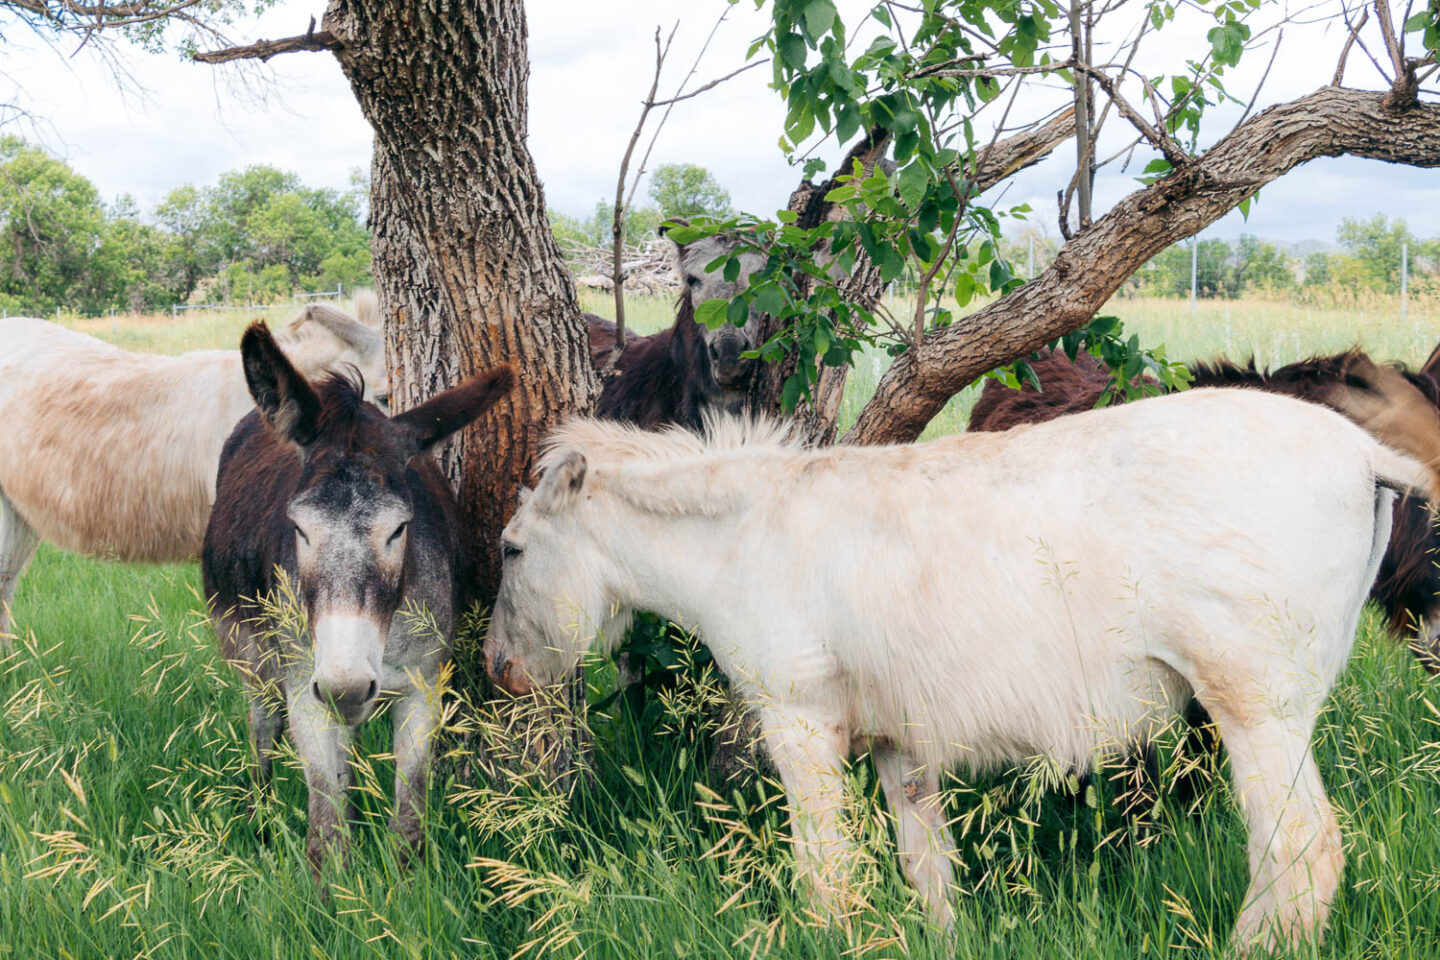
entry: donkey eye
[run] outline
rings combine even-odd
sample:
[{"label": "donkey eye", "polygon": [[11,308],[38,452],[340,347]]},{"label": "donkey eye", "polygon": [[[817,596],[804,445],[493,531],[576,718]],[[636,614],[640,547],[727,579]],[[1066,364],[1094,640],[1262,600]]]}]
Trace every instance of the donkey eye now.
[{"label": "donkey eye", "polygon": [[408,526],[408,522],[399,525],[389,537],[386,542],[386,546],[394,545],[405,532]]},{"label": "donkey eye", "polygon": [[507,560],[518,558],[523,550],[519,547],[508,543],[503,545],[502,550],[503,558]]},{"label": "donkey eye", "polygon": [[692,276],[687,278],[687,284],[692,287],[698,287],[702,281],[697,277]]},{"label": "donkey eye", "polygon": [[308,537],[300,526],[292,523],[293,529],[296,534],[304,543],[308,545],[309,541]]}]

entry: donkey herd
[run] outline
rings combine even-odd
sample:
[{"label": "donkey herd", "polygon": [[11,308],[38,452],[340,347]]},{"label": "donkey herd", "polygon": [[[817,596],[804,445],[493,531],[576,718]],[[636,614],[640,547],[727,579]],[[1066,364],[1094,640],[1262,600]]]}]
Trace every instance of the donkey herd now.
[{"label": "donkey herd", "polygon": [[[1235,932],[1237,946],[1273,947],[1319,935],[1343,872],[1342,838],[1309,746],[1317,717],[1347,658],[1368,595],[1432,671],[1440,664],[1440,581],[1431,558],[1440,540],[1427,503],[1440,494],[1440,350],[1415,374],[1349,352],[1264,372],[1223,362],[1196,367],[1195,390],[1094,410],[1109,374],[1088,358],[1045,353],[1033,361],[1042,390],[987,384],[966,434],[907,446],[808,448],[745,409],[756,323],[707,331],[693,319],[698,304],[740,290],[754,261],[731,283],[705,270],[733,241],[716,236],[675,250],[683,286],[673,327],[629,342],[615,361],[594,419],[575,419],[554,432],[502,536],[502,578],[484,650],[492,680],[512,695],[567,681],[591,647],[614,648],[636,611],[653,611],[697,632],[757,724],[789,799],[797,872],[823,915],[845,911],[854,850],[844,828],[847,760],[868,753],[890,806],[901,865],[936,925],[951,924],[954,848],[939,784],[949,768],[995,769],[1043,755],[1081,773],[1102,753],[1142,748],[1170,719],[1203,707],[1224,742],[1248,834],[1249,888]],[[344,849],[349,814],[347,750],[357,727],[390,702],[397,759],[393,829],[408,852],[421,844],[428,764],[469,556],[449,488],[429,452],[507,395],[514,373],[501,366],[393,417],[385,410],[383,341],[374,299],[361,299],[354,318],[328,306],[310,306],[283,331],[252,323],[237,350],[141,357],[37,319],[0,320],[0,633],[9,633],[9,600],[40,539],[99,557],[148,562],[200,557],[206,597],[224,655],[246,677],[257,776],[268,776],[277,739],[287,726],[310,788],[308,854],[316,869]],[[600,367],[613,357],[614,325],[589,317],[593,356]]]}]

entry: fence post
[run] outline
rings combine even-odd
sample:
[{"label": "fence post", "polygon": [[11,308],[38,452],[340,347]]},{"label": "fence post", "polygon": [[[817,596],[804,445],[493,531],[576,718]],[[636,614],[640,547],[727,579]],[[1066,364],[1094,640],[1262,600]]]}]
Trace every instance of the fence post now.
[{"label": "fence post", "polygon": [[172,304],[172,321],[178,317],[178,304]]},{"label": "fence post", "polygon": [[1033,279],[1035,275],[1035,242],[1033,232],[1029,238],[1029,254],[1027,279]]},{"label": "fence post", "polygon": [[118,324],[115,317],[115,309],[113,306],[109,309],[110,317],[112,324],[112,336],[118,336]]},{"label": "fence post", "polygon": [[1190,295],[1190,311],[1193,318],[1196,307],[1196,297],[1198,270],[1198,235],[1192,238],[1191,276]]},{"label": "fence post", "polygon": [[1406,320],[1408,304],[1408,243],[1402,243],[1400,298],[1400,318],[1402,323]]}]

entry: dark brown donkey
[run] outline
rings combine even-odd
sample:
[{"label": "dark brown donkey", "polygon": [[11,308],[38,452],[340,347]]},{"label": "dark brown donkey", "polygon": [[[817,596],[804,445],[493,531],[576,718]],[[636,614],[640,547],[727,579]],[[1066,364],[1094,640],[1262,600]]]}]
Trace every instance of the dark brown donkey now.
[{"label": "dark brown donkey", "polygon": [[[1225,360],[1192,365],[1193,387],[1253,388],[1290,395],[1333,408],[1384,442],[1427,463],[1440,463],[1440,389],[1434,376],[1440,373],[1439,347],[1418,374],[1375,363],[1358,350],[1297,362],[1269,372],[1259,371],[1252,360],[1245,368]],[[1440,533],[1427,504],[1418,498],[1406,497],[1396,500],[1392,536],[1371,596],[1382,606],[1392,632],[1409,639],[1418,659],[1429,671],[1440,672],[1440,571],[1436,564]],[[986,384],[970,416],[970,431],[998,431],[1093,408],[1108,384],[1108,373],[1090,355],[1081,353],[1073,364],[1062,352],[1045,352],[1031,363],[1043,389],[1038,393],[1028,384],[1015,391],[994,380]]]},{"label": "dark brown donkey", "polygon": [[285,719],[310,789],[307,852],[317,872],[327,856],[343,847],[350,769],[346,755],[354,731],[384,700],[392,700],[397,791],[392,823],[406,857],[420,845],[430,744],[440,721],[440,673],[449,659],[461,586],[467,573],[451,492],[429,452],[436,444],[475,419],[511,389],[511,368],[501,366],[390,419],[364,400],[358,377],[334,375],[312,386],[291,366],[262,322],[247,328],[241,346],[245,376],[258,409],[241,420],[222,449],[216,501],[201,551],[204,586],[224,654],[248,681],[250,729],[261,781],[269,778],[273,748]]},{"label": "dark brown donkey", "polygon": [[[599,417],[630,422],[647,429],[674,423],[699,431],[706,409],[739,412],[758,361],[741,356],[756,346],[757,318],[752,315],[741,328],[726,323],[713,331],[695,320],[695,308],[708,299],[729,299],[745,287],[750,273],[764,264],[764,255],[748,249],[739,254],[741,269],[736,281],[725,281],[721,268],[708,272],[705,268],[718,258],[734,251],[738,244],[733,237],[718,235],[675,246],[676,266],[683,284],[673,326],[649,336],[629,336],[613,377],[606,381],[596,410]],[[615,324],[593,314],[586,314],[594,363],[601,368],[615,342]]]}]

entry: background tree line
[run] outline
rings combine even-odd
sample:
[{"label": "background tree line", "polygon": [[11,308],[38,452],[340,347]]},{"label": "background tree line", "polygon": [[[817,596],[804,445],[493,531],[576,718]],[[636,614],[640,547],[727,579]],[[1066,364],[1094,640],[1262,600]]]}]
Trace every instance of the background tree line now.
[{"label": "background tree line", "polygon": [[184,185],[171,191],[148,217],[128,195],[108,204],[91,181],[41,148],[14,137],[0,138],[0,308],[7,312],[48,315],[60,309],[91,315],[109,310],[152,311],[197,299],[269,303],[301,290],[348,288],[370,283],[370,236],[365,221],[369,181],[356,174],[348,191],[304,187],[295,174],[261,165],[224,173],[213,186]]},{"label": "background tree line", "polygon": [[[357,172],[348,191],[305,187],[296,175],[263,164],[225,173],[211,186],[182,185],[171,191],[147,217],[130,196],[106,203],[92,182],[46,150],[14,137],[0,138],[0,308],[11,314],[51,315],[58,309],[92,315],[115,309],[134,312],[157,311],[185,302],[274,302],[300,291],[350,289],[371,283],[370,232],[367,224],[369,180]],[[730,195],[706,168],[691,164],[666,164],[653,170],[648,193],[653,204],[632,210],[626,222],[627,245],[638,246],[655,237],[664,218],[730,215]],[[568,259],[610,243],[611,209],[607,201],[597,201],[594,215],[581,219],[550,211],[553,231]]]},{"label": "background tree line", "polygon": [[[1413,234],[1402,217],[1391,221],[1380,215],[1368,219],[1344,218],[1337,231],[1339,250],[1294,252],[1244,233],[1234,243],[1219,239],[1199,239],[1194,261],[1197,297],[1234,299],[1246,295],[1297,295],[1342,298],[1359,294],[1393,295],[1400,292],[1402,249],[1408,246],[1410,290],[1418,295],[1440,290],[1440,238],[1422,240]],[[1171,246],[1143,266],[1122,289],[1123,294],[1157,296],[1188,296],[1191,287],[1192,245],[1188,242]]]}]

